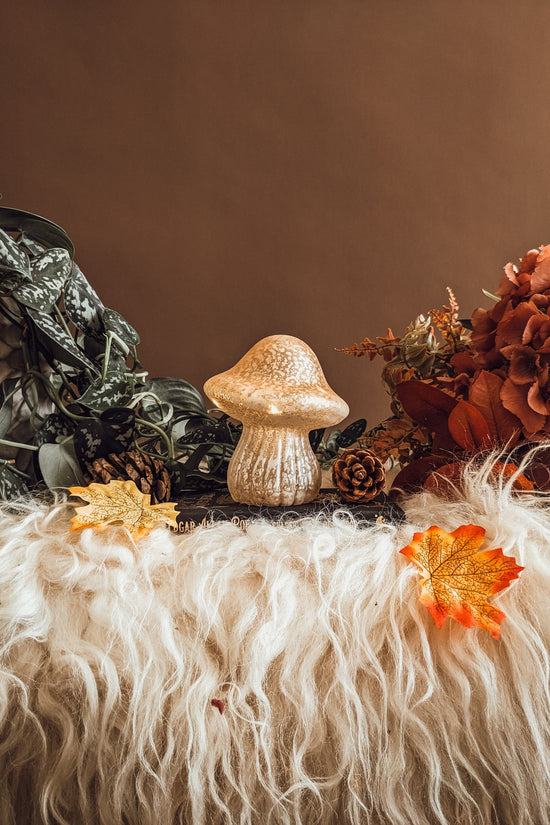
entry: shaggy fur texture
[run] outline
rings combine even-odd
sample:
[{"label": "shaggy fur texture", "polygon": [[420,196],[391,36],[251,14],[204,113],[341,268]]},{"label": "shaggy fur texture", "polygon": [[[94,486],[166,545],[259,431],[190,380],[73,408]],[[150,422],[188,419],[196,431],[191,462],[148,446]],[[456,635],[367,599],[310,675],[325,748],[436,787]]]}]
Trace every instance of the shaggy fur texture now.
[{"label": "shaggy fur texture", "polygon": [[[286,526],[256,522],[245,532],[228,523],[178,537],[161,528],[135,546],[123,529],[68,533],[70,512],[63,502],[53,508],[30,502],[0,516],[0,822],[76,825],[218,825],[329,825],[543,825],[550,820],[550,513],[546,497],[518,496],[486,483],[487,468],[469,473],[465,498],[453,504],[424,493],[407,501],[408,525],[358,528],[343,511],[330,524],[308,519]],[[440,631],[418,600],[417,572],[398,551],[414,533],[435,523],[449,530],[471,522],[487,528],[487,540],[526,567],[519,581],[494,599],[507,614],[500,640],[448,620]],[[213,698],[225,702],[223,715],[210,703]]]}]

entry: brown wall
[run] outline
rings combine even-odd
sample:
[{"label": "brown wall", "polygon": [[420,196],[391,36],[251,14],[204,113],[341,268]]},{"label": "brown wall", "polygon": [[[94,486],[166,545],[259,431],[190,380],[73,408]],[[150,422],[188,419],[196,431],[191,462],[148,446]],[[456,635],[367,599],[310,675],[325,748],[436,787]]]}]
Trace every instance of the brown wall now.
[{"label": "brown wall", "polygon": [[104,300],[124,314],[142,332],[142,359],[153,374],[177,374],[200,386],[207,377],[230,366],[259,338],[278,331],[298,335],[315,348],[335,389],[350,401],[353,415],[367,414],[372,424],[388,413],[377,366],[334,353],[333,347],[383,333],[389,324],[397,331],[416,314],[443,301],[445,284],[453,286],[466,314],[485,300],[479,290],[495,288],[503,264],[534,245],[550,241],[550,4],[533,0],[443,1],[329,0],[123,0],[33,0],[2,5],[0,177],[3,204],[34,211],[63,225],[76,243],[79,263]]}]

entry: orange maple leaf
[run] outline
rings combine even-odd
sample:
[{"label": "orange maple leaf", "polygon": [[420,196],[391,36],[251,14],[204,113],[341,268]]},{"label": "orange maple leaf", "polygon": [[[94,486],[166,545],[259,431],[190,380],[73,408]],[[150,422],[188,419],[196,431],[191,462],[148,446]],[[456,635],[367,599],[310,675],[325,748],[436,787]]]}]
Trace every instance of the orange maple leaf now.
[{"label": "orange maple leaf", "polygon": [[437,626],[441,627],[448,615],[468,628],[475,626],[488,630],[495,639],[499,639],[501,623],[506,615],[487,601],[488,597],[506,588],[512,579],[516,579],[524,568],[516,564],[515,558],[503,555],[502,548],[480,551],[486,530],[472,524],[460,526],[452,534],[434,525],[424,532],[414,534],[412,542],[400,552],[418,566],[424,575],[420,580],[420,601],[430,612]]}]

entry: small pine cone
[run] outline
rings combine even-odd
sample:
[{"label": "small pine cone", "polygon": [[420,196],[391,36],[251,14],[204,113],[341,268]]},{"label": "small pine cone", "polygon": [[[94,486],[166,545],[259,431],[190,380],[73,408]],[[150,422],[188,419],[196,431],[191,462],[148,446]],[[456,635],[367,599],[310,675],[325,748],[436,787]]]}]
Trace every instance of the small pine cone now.
[{"label": "small pine cone", "polygon": [[333,465],[333,480],[343,499],[347,502],[355,503],[369,501],[377,497],[383,489],[385,482],[385,470],[381,461],[371,450],[352,447],[342,452]]},{"label": "small pine cone", "polygon": [[162,460],[143,454],[136,449],[118,454],[111,453],[107,456],[96,459],[86,467],[85,480],[87,484],[97,482],[106,484],[113,480],[132,480],[142,493],[150,495],[152,504],[162,503],[170,500],[171,487],[169,474]]}]

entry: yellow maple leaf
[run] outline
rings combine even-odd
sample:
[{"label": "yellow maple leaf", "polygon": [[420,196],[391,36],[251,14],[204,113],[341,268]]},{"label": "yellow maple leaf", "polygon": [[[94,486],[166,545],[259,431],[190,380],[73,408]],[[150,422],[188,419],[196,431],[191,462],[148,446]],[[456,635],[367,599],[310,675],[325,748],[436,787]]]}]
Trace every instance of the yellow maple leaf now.
[{"label": "yellow maple leaf", "polygon": [[486,532],[483,528],[471,524],[461,526],[450,534],[435,525],[421,533],[415,533],[412,542],[400,551],[419,567],[423,575],[420,580],[420,601],[430,612],[437,626],[441,627],[448,615],[467,627],[477,626],[488,631],[498,640],[500,633],[500,624],[507,615],[488,602],[488,596],[496,593],[507,587],[513,579],[517,578],[524,568],[516,564],[515,558],[503,555],[502,548],[480,550]]},{"label": "yellow maple leaf", "polygon": [[175,504],[171,502],[153,505],[150,504],[150,495],[141,493],[133,481],[111,480],[108,484],[92,483],[86,487],[69,487],[70,494],[90,502],[86,505],[76,507],[76,515],[73,517],[71,531],[87,527],[103,527],[109,525],[120,525],[125,527],[137,538],[147,535],[153,527],[163,523],[177,528]]}]

